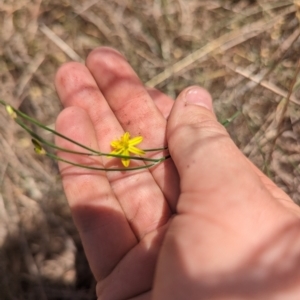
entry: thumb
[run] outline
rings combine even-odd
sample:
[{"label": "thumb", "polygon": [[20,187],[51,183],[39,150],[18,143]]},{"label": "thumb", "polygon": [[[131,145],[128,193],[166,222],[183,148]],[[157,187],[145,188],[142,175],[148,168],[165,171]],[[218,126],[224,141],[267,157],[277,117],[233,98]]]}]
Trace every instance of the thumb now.
[{"label": "thumb", "polygon": [[[244,193],[251,188],[257,189],[259,186],[263,188],[262,183],[246,158],[235,145],[224,128],[217,120],[213,112],[211,96],[207,91],[199,87],[194,86],[183,91],[178,97],[174,104],[168,120],[167,135],[169,151],[179,173],[182,193],[192,193],[196,195],[204,197],[207,202],[213,198],[216,200],[233,195],[237,195],[236,191],[246,185],[248,189],[244,189]],[[239,194],[239,196],[248,196]]]}]

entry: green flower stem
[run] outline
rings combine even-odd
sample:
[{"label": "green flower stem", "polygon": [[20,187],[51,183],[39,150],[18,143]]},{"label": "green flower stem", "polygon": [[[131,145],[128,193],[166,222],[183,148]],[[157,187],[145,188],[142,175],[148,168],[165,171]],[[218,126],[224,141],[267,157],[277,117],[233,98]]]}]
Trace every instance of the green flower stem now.
[{"label": "green flower stem", "polygon": [[[125,156],[113,154],[105,153],[100,152],[88,147],[81,144],[69,138],[50,128],[44,125],[38,121],[21,112],[20,111],[13,108],[13,109],[16,113],[18,115],[36,125],[43,129],[52,133],[79,146],[96,154],[97,155],[101,155],[115,157],[121,158],[138,159],[138,157],[132,156]],[[158,148],[154,149],[149,149],[143,150],[147,152],[152,151],[161,151],[167,149],[165,148]],[[151,161],[158,161],[153,159],[149,159],[150,162]],[[149,160],[145,158],[144,158],[139,158],[143,160]]]},{"label": "green flower stem", "polygon": [[103,153],[103,152],[92,153],[82,152],[70,150],[66,148],[59,147],[56,145],[52,143],[45,140],[34,132],[22,122],[18,119],[15,119],[16,123],[18,124],[25,130],[36,140],[42,144],[60,151],[76,154],[91,156],[104,156],[111,157],[124,158],[128,158],[134,160],[139,160],[153,162],[160,162],[161,158],[156,159],[150,158],[141,157],[133,156],[127,156],[116,154]]},{"label": "green flower stem", "polygon": [[147,149],[141,149],[145,152],[150,152],[161,151],[168,150],[168,149],[167,145],[166,147],[159,148]]},{"label": "green flower stem", "polygon": [[102,155],[102,153],[93,149],[83,145],[69,138],[50,128],[44,125],[38,121],[32,118],[18,110],[13,108],[17,115],[25,119],[41,128],[54,134],[62,138],[75,144],[84,149],[93,152],[91,153],[95,153],[98,155]]},{"label": "green flower stem", "polygon": [[[103,156],[121,158],[126,158],[134,160],[139,160],[152,162],[154,163],[141,167],[143,168],[147,168],[152,166],[170,157],[170,155],[165,156],[157,159],[149,158],[134,156],[126,156],[118,154],[113,154],[100,152],[88,147],[81,144],[75,141],[44,125],[43,124],[18,110],[10,106],[9,107],[13,110],[17,116],[26,120],[35,125],[64,139],[77,145],[82,148],[91,152],[91,153],[82,152],[78,151],[73,151],[65,148],[59,147],[52,143],[45,140],[34,132],[22,122],[19,118],[15,118],[16,123],[20,126],[26,131],[36,140],[42,144],[57,150],[70,153],[83,155],[96,156]],[[146,149],[145,152],[166,150],[168,148],[166,147],[162,148]],[[47,152],[47,156],[51,157],[57,160],[60,158],[56,156]],[[8,106],[6,102],[0,99],[0,103],[4,106]],[[125,168],[122,170],[130,170],[130,168]],[[136,170],[136,168],[132,168],[132,170]],[[115,170],[121,170],[120,168]],[[108,169],[102,169],[105,170],[110,170]]]},{"label": "green flower stem", "polygon": [[225,127],[227,127],[233,120],[239,116],[241,112],[239,111],[237,111],[234,115],[229,118],[225,119],[227,120],[221,121],[221,124]]},{"label": "green flower stem", "polygon": [[20,126],[32,136],[32,138],[36,140],[42,144],[60,151],[76,154],[94,156],[98,156],[103,154],[101,154],[91,153],[75,151],[60,147],[59,147],[52,143],[45,140],[30,129],[22,122],[18,119],[15,119],[16,123]]},{"label": "green flower stem", "polygon": [[44,154],[52,159],[70,164],[71,165],[79,167],[86,169],[101,171],[133,171],[137,170],[146,169],[150,168],[167,159],[168,158],[167,156],[160,159],[155,162],[156,163],[149,164],[142,166],[137,167],[117,168],[104,168],[88,166],[75,163],[74,162],[63,159],[53,154],[47,152]]}]

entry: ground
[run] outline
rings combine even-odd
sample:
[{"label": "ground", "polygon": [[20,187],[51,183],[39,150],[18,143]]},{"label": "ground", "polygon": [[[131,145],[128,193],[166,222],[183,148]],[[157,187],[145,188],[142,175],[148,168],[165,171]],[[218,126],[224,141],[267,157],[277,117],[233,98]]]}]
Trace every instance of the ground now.
[{"label": "ground", "polygon": [[[190,85],[201,85],[211,92],[214,99],[214,107],[219,120],[226,123],[228,131],[241,151],[291,196],[295,202],[300,203],[299,183],[300,141],[300,78],[299,73],[300,25],[300,0],[275,1],[271,0],[244,1],[214,0],[126,0],[80,0],[0,0],[0,99],[52,127],[61,108],[53,83],[56,70],[65,62],[73,60],[83,62],[90,51],[99,46],[111,46],[123,53],[146,85],[157,88],[175,98],[182,89]],[[1,105],[0,115],[0,299],[95,299],[94,282],[87,263],[63,193],[56,163],[47,158],[37,156],[33,151],[30,136],[13,121]]]}]

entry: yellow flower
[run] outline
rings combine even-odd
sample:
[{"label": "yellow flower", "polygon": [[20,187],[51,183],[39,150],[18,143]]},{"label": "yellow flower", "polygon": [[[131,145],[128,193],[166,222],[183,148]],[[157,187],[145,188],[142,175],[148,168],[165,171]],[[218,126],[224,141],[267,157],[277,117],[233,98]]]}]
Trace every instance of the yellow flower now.
[{"label": "yellow flower", "polygon": [[[109,154],[115,154],[127,156],[130,156],[130,153],[141,155],[145,154],[145,152],[139,148],[135,147],[136,145],[142,142],[143,138],[142,136],[138,136],[131,139],[130,136],[129,132],[125,132],[121,137],[119,140],[115,140],[111,142],[111,145],[114,150]],[[128,158],[121,158],[122,163],[125,167],[129,167],[130,159]]]}]

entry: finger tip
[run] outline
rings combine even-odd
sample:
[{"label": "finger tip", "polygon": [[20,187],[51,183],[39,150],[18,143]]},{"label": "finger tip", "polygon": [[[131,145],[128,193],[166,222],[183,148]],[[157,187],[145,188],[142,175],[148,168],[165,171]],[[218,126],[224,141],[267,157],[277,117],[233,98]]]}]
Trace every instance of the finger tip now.
[{"label": "finger tip", "polygon": [[114,49],[109,47],[98,47],[90,52],[86,60],[86,66],[90,69],[98,68],[100,64],[101,65],[105,65],[107,69],[109,67],[114,68],[120,59],[125,60],[125,58],[121,53]]},{"label": "finger tip", "polygon": [[211,95],[207,90],[202,87],[198,86],[194,85],[196,86],[191,86],[183,90],[181,94],[180,92],[179,98],[181,98],[185,103],[192,104],[197,104],[201,103],[206,104],[207,108],[210,109],[212,108],[212,99]]},{"label": "finger tip", "polygon": [[124,97],[124,95],[132,95],[132,92],[136,91],[138,86],[139,88],[138,94],[141,92],[141,86],[143,90],[144,88],[135,72],[127,61],[122,54],[115,50],[111,48],[106,47],[102,47],[94,50],[89,54],[86,61],[86,65],[89,70],[96,80],[100,89],[107,98],[111,97],[108,95],[119,94],[116,96],[120,99],[121,98],[128,98],[128,96]]},{"label": "finger tip", "polygon": [[81,69],[85,66],[80,63],[76,62],[69,62],[65,63],[61,66],[59,68],[56,73],[55,78],[55,86],[58,87],[64,83],[64,81],[74,74],[74,71]]},{"label": "finger tip", "polygon": [[58,70],[55,76],[55,80],[54,80],[57,93],[63,105],[66,106],[70,105],[69,101],[70,96],[72,98],[74,91],[78,90],[79,87],[83,85],[83,81],[84,83],[88,77],[89,72],[85,66],[77,62],[69,62],[62,65]]}]

